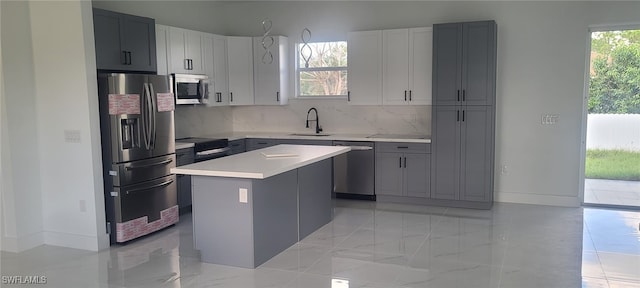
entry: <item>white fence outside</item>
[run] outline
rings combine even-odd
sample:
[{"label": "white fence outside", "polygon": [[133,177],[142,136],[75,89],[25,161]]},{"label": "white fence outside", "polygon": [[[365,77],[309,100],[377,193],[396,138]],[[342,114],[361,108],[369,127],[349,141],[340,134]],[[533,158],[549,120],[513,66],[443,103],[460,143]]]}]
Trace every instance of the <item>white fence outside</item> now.
[{"label": "white fence outside", "polygon": [[587,149],[619,149],[631,151],[640,151],[640,114],[589,114],[588,118],[586,143]]}]

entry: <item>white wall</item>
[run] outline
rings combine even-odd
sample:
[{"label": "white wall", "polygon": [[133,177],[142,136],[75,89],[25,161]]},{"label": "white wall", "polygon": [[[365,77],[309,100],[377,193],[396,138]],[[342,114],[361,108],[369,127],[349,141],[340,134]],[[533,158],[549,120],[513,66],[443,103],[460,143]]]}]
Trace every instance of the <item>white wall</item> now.
[{"label": "white wall", "polygon": [[[3,218],[5,226],[3,238],[16,239],[17,246],[3,241],[2,250],[20,251],[41,244],[46,244],[93,250],[108,247],[108,238],[105,232],[104,204],[102,187],[96,76],[91,4],[85,0],[58,2],[41,1],[33,2],[2,2],[2,39],[3,77],[7,84],[2,110],[7,111],[8,133],[8,147],[2,146],[3,164],[6,163],[4,155],[12,155],[7,169],[3,166],[3,177],[10,176],[13,186],[3,191]],[[65,142],[65,130],[78,130],[82,141],[78,143]],[[39,239],[24,246],[21,241],[30,240],[31,234],[23,235],[23,229],[29,229],[32,234],[40,235]],[[15,212],[4,210],[9,206],[15,207]],[[17,233],[12,233],[11,226],[16,226]],[[20,41],[12,42],[14,36]]]},{"label": "white wall", "polygon": [[2,55],[3,84],[4,95],[1,103],[2,123],[1,145],[2,169],[2,250],[19,251],[31,248],[43,243],[42,202],[40,167],[38,127],[38,116],[36,112],[36,92],[33,84],[35,80],[34,65],[32,55],[32,44],[29,6],[27,2],[10,2],[0,1],[2,7],[0,20]]}]

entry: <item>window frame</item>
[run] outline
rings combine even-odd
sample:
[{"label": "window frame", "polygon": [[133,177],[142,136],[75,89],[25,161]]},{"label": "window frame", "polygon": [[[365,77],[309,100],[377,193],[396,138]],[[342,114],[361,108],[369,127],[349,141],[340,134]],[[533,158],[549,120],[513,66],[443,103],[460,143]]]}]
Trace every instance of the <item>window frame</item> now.
[{"label": "window frame", "polygon": [[[301,72],[312,71],[343,71],[348,72],[348,61],[346,66],[317,67],[304,68],[300,66],[301,57],[300,52],[300,47],[303,42],[295,42],[294,68],[295,88],[295,99],[347,99],[349,94],[339,95],[301,95],[300,86],[300,78]],[[327,41],[309,42],[308,44],[322,43],[335,42],[345,42],[348,48],[348,42],[345,40],[335,40],[331,41]],[[347,81],[347,94],[348,92],[348,79]]]}]

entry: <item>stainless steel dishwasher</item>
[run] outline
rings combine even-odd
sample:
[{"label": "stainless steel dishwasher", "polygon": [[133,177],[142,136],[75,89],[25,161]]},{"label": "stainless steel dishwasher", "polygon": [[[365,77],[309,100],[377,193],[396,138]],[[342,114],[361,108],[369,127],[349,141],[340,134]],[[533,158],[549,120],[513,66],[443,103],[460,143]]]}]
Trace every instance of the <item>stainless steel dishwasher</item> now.
[{"label": "stainless steel dishwasher", "polygon": [[334,141],[333,146],[347,146],[351,148],[350,152],[334,157],[334,192],[337,198],[363,199],[366,200],[375,200],[375,191],[374,187],[375,179],[375,163],[374,142]]}]

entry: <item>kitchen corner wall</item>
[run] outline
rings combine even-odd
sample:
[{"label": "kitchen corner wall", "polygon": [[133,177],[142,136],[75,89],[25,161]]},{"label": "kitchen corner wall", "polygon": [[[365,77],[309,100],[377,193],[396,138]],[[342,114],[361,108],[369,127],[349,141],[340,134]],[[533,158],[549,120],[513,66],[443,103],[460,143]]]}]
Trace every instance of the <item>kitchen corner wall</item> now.
[{"label": "kitchen corner wall", "polygon": [[[314,132],[315,123],[311,123],[309,129],[305,128],[307,112],[311,107],[315,107],[318,111],[321,126],[326,134],[339,133],[372,134],[380,133],[391,134],[415,134],[430,135],[431,106],[354,106],[348,105],[346,100],[332,100],[290,99],[287,106],[241,106],[232,108],[233,126],[233,131],[245,131],[258,132],[263,131],[286,132]],[[310,119],[315,119],[315,113],[311,112]]]},{"label": "kitchen corner wall", "polygon": [[175,115],[175,131],[177,139],[186,137],[203,136],[232,131],[233,125],[232,109],[229,107],[209,107],[198,105],[177,105],[174,115]]}]

